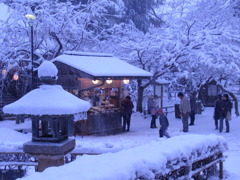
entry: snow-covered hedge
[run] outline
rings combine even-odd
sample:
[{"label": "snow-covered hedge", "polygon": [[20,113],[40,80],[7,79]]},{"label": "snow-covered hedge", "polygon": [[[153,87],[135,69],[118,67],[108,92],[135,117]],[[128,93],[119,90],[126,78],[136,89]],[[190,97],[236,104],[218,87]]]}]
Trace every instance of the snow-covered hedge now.
[{"label": "snow-covered hedge", "polygon": [[163,175],[168,173],[183,166],[185,166],[194,162],[225,151],[227,148],[227,143],[224,137],[213,135],[192,135],[183,135],[170,138],[165,140],[153,141],[147,144],[113,153],[108,153],[100,155],[86,155],[79,158],[73,162],[60,167],[54,167],[46,169],[44,172],[32,174],[22,179],[35,179],[33,180],[52,179],[56,178],[59,180],[64,180],[69,179],[73,180],[77,179],[92,180],[128,180],[140,178],[145,179],[152,179],[157,175],[161,174]]}]

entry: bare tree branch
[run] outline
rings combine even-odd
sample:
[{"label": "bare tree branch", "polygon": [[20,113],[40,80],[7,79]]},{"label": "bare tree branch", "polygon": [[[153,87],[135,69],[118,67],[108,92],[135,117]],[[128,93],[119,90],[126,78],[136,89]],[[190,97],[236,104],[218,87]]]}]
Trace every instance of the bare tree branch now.
[{"label": "bare tree branch", "polygon": [[59,46],[58,50],[54,53],[53,58],[57,57],[60,53],[63,47],[63,46],[59,38],[56,34],[55,32],[50,32],[49,34],[56,40],[59,45]]}]

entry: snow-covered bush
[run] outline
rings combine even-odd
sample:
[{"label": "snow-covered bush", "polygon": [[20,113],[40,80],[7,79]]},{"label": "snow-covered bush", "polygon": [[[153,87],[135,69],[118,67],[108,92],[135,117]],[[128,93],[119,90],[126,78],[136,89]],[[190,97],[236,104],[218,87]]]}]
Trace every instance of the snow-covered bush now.
[{"label": "snow-covered bush", "polygon": [[108,153],[96,156],[90,155],[82,156],[75,161],[66,165],[57,168],[53,167],[46,170],[42,173],[36,173],[22,179],[52,179],[58,173],[58,180],[67,179],[75,180],[73,179],[96,180],[131,180],[140,178],[141,179],[153,179],[157,176],[163,176],[181,167],[188,166],[195,162],[218,154],[224,152],[227,148],[227,144],[225,138],[215,135],[193,135],[182,135],[173,137],[164,141],[153,141],[147,144],[132,148],[123,150],[116,153]]}]

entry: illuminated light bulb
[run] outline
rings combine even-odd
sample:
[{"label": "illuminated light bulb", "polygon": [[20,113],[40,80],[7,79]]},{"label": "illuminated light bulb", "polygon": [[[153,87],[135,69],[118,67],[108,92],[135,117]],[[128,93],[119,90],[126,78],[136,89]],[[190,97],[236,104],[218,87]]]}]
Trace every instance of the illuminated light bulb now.
[{"label": "illuminated light bulb", "polygon": [[4,75],[4,76],[7,74],[7,70],[3,69],[5,70],[2,70],[2,75]]},{"label": "illuminated light bulb", "polygon": [[112,82],[112,80],[106,80],[107,85],[108,84],[111,84]]},{"label": "illuminated light bulb", "polygon": [[26,18],[31,20],[35,20],[36,18],[34,15],[30,14],[26,14],[25,16]]},{"label": "illuminated light bulb", "polygon": [[92,80],[93,85],[94,84],[98,84],[99,82],[99,80]]},{"label": "illuminated light bulb", "polygon": [[130,80],[128,79],[124,79],[123,82],[125,84],[129,84]]},{"label": "illuminated light bulb", "polygon": [[16,72],[13,76],[13,80],[17,81],[19,78],[19,76]]}]

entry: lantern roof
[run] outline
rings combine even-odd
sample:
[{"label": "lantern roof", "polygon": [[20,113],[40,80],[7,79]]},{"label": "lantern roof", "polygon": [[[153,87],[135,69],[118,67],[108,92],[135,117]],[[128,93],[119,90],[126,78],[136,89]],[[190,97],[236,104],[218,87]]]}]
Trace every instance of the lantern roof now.
[{"label": "lantern roof", "polygon": [[22,114],[31,115],[65,115],[74,114],[82,112],[86,112],[91,106],[89,102],[80,99],[64,90],[61,85],[42,85],[37,89],[33,90],[18,100],[10,104],[3,107],[3,112],[9,114],[13,114],[18,115]]},{"label": "lantern roof", "polygon": [[[3,112],[8,114],[23,115],[40,115],[38,116],[47,115],[71,115],[80,113],[85,112],[89,110],[91,106],[89,102],[82,100],[78,98],[72,94],[66,91],[60,85],[44,84],[38,88],[31,91],[18,100],[10,104],[3,107]],[[44,61],[39,68],[39,78],[53,77],[57,77],[57,69],[53,63],[49,61]]]}]

